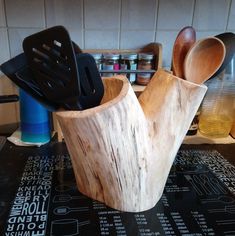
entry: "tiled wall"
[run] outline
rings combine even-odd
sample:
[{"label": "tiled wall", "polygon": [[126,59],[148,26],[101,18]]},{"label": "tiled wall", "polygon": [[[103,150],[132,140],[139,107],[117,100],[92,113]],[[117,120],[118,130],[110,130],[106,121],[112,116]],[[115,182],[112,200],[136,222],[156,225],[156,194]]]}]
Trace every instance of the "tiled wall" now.
[{"label": "tiled wall", "polygon": [[163,67],[170,67],[172,48],[175,38],[180,29],[188,25],[192,25],[196,30],[198,39],[207,36],[212,36],[227,31],[235,32],[235,0],[128,0],[53,0],[0,0],[0,64],[11,57],[16,55],[22,51],[22,40],[28,35],[54,25],[61,24],[68,28],[72,39],[79,44],[81,48],[90,49],[115,49],[138,48],[150,42],[154,41],[162,43],[163,47]]},{"label": "tiled wall", "polygon": [[[179,30],[188,25],[192,25],[196,30],[198,39],[207,36],[212,36],[227,31],[235,32],[235,0],[97,0],[0,0],[0,64],[12,57],[22,52],[22,40],[27,36],[33,33],[54,25],[64,25],[69,31],[72,39],[83,49],[127,49],[138,48],[153,41],[160,42],[163,46],[163,67],[170,68],[171,63],[172,47]],[[18,103],[10,103],[8,104],[0,104],[0,125],[12,123],[19,121],[19,112]],[[17,92],[17,88],[4,76],[0,76],[0,95]]]}]

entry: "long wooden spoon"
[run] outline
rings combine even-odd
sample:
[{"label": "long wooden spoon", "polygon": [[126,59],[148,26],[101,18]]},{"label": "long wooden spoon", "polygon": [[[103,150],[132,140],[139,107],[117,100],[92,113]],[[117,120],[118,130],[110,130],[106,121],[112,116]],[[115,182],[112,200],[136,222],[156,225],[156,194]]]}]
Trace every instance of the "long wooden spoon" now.
[{"label": "long wooden spoon", "polygon": [[219,69],[223,62],[225,57],[226,51],[225,47],[223,43],[220,39],[213,37],[209,37],[197,41],[190,49],[187,54],[185,58],[184,65],[184,72],[186,80],[199,84],[203,83],[207,80]]},{"label": "long wooden spoon", "polygon": [[193,27],[189,26],[185,27],[178,33],[178,34],[174,43],[173,49],[172,60],[172,68],[173,74],[177,76],[177,77],[184,78],[184,71],[183,66],[185,58],[186,55],[188,51],[195,42],[196,40],[196,33]]}]

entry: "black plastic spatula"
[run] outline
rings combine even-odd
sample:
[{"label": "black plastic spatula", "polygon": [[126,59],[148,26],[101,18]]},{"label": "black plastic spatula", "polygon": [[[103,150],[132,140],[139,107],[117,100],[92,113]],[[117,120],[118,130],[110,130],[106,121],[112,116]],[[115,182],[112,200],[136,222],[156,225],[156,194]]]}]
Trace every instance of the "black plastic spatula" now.
[{"label": "black plastic spatula", "polygon": [[27,62],[24,53],[22,53],[4,63],[0,66],[1,71],[13,82],[39,102],[50,111],[55,111],[59,109],[59,105],[50,101],[45,97],[40,89],[37,84],[31,71],[27,65]]},{"label": "black plastic spatula", "polygon": [[94,60],[91,55],[81,53],[75,54],[73,45],[68,32],[63,26],[56,26],[27,37],[23,42],[23,48],[30,68],[38,85],[46,98],[51,102],[60,104],[60,106],[68,110],[80,110],[90,108],[98,105],[102,99],[104,90],[102,81]]}]

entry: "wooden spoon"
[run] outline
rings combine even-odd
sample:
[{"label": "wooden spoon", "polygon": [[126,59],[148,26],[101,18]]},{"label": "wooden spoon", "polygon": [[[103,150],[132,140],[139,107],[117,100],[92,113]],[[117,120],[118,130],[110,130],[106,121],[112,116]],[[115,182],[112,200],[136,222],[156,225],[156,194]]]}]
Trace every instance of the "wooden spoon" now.
[{"label": "wooden spoon", "polygon": [[172,68],[173,74],[177,76],[177,77],[184,78],[184,71],[183,66],[185,58],[186,55],[188,51],[195,42],[196,40],[196,33],[193,27],[189,26],[188,26],[186,27],[185,27],[179,32],[177,36],[173,47],[172,64]]},{"label": "wooden spoon", "polygon": [[207,80],[219,69],[223,62],[225,57],[226,51],[225,47],[223,43],[220,39],[213,37],[207,37],[209,38],[202,39],[197,41],[190,49],[187,54],[185,58],[184,65],[184,72],[186,80],[199,84],[203,83]]},{"label": "wooden spoon", "polygon": [[224,44],[226,49],[226,54],[223,62],[221,66],[217,72],[213,75],[213,77],[216,76],[222,72],[227,66],[230,63],[233,56],[235,52],[235,34],[231,32],[227,32],[220,34],[215,36],[215,37],[220,39]]}]

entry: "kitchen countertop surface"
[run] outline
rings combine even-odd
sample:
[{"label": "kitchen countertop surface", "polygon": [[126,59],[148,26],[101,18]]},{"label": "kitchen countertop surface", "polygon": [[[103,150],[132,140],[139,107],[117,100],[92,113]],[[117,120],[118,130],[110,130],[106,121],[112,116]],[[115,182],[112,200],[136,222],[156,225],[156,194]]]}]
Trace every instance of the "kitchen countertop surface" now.
[{"label": "kitchen countertop surface", "polygon": [[178,153],[170,173],[161,199],[154,208],[144,212],[136,213],[124,213],[107,207],[101,203],[90,199],[83,195],[77,190],[72,167],[65,143],[52,142],[39,148],[35,147],[17,147],[7,141],[0,153],[0,235],[12,236],[23,235],[103,235],[117,235],[121,236],[128,235],[222,235],[235,235],[235,144],[224,144],[182,145]]}]

